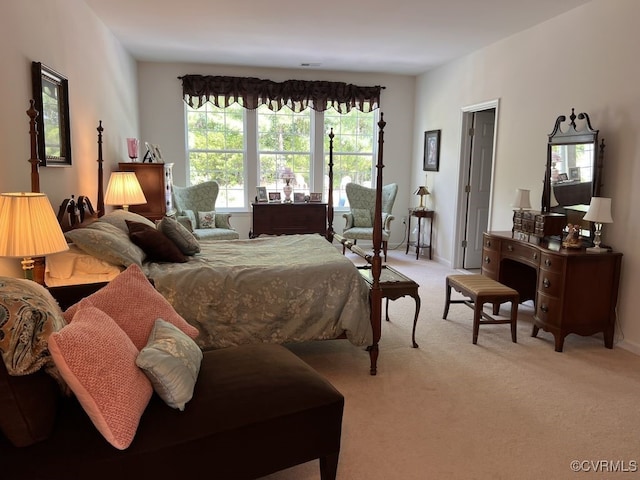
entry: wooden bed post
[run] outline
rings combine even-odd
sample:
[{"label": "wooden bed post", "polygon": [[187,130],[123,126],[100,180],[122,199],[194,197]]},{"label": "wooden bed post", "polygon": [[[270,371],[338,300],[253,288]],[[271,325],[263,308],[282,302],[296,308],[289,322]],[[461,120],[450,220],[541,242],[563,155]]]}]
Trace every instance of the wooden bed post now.
[{"label": "wooden bed post", "polygon": [[326,237],[329,242],[333,241],[334,230],[333,227],[334,214],[333,203],[333,169],[334,165],[333,158],[333,141],[334,137],[333,128],[331,128],[329,135],[329,163],[328,182],[329,186],[328,195],[328,206],[327,217],[328,225],[327,230]]},{"label": "wooden bed post", "polygon": [[103,193],[103,167],[102,136],[103,129],[101,119],[97,128],[98,134],[98,160],[97,158],[98,166],[98,181],[97,204],[97,216],[102,217],[105,213],[105,209]]},{"label": "wooden bed post", "polygon": [[371,322],[373,330],[373,340],[372,344],[369,348],[371,363],[371,367],[370,371],[371,375],[376,375],[377,371],[378,344],[381,336],[382,292],[379,282],[382,268],[381,250],[382,238],[382,194],[383,180],[382,169],[384,168],[383,159],[384,128],[386,123],[383,119],[383,114],[381,111],[379,123],[378,154],[376,168],[377,172],[376,181],[376,198],[374,214],[373,237],[373,255],[371,259],[373,283],[371,289],[370,295],[371,301]]},{"label": "wooden bed post", "polygon": [[37,151],[37,132],[36,119],[39,114],[39,112],[34,108],[35,102],[32,98],[30,101],[30,107],[27,111],[27,113],[30,118],[30,128],[29,132],[30,136],[31,156],[29,160],[31,164],[31,191],[35,193],[40,193],[39,178],[39,173],[38,169],[40,164]]}]

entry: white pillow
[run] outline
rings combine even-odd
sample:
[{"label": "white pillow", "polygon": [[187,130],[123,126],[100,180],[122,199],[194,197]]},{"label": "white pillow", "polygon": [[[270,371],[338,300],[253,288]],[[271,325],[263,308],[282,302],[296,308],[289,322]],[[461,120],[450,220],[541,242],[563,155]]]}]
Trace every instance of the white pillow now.
[{"label": "white pillow", "polygon": [[215,228],[215,211],[202,212],[198,211],[198,228],[204,229]]}]

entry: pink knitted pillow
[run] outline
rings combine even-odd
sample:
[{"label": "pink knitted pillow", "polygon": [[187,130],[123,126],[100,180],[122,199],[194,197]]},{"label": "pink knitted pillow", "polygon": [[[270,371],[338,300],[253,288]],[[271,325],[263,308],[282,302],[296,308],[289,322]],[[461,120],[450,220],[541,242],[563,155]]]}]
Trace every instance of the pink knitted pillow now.
[{"label": "pink knitted pillow", "polygon": [[[138,350],[144,348],[157,318],[161,318],[177,327],[194,340],[199,334],[197,329],[188,323],[175,311],[171,305],[150,283],[138,265],[133,264],[103,288],[82,300],[82,302],[88,302],[108,315],[124,330]],[[65,320],[70,323],[80,304],[75,304],[64,312]]]},{"label": "pink knitted pillow", "polygon": [[83,306],[74,316],[72,323],[49,336],[48,345],[53,359],[61,374],[98,430],[112,446],[122,450],[127,448],[133,440],[141,417],[151,397],[153,390],[150,381],[136,363],[136,358],[139,352],[128,337],[108,315],[96,308]]}]

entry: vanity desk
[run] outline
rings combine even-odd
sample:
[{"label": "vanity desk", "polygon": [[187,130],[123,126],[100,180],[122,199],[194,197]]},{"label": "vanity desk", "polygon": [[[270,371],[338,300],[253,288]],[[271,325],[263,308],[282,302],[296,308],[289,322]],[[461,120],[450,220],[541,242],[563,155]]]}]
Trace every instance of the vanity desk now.
[{"label": "vanity desk", "polygon": [[534,300],[535,306],[533,337],[537,335],[540,328],[554,335],[556,352],[562,352],[565,338],[570,333],[587,336],[603,332],[605,347],[613,348],[615,317],[622,254],[614,252],[606,253],[588,253],[583,249],[549,249],[545,239],[536,239],[537,244],[511,237],[513,232],[485,232],[483,239],[482,274],[517,290],[520,295],[520,301]]}]

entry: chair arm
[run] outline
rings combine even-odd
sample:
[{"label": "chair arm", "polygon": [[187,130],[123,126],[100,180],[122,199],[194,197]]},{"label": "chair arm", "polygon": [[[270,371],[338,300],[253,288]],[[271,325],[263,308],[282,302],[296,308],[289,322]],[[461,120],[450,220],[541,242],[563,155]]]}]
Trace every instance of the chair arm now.
[{"label": "chair arm", "polygon": [[233,215],[230,213],[222,213],[216,212],[215,217],[215,222],[216,228],[220,228],[234,230],[230,223],[230,217]]},{"label": "chair arm", "polygon": [[390,231],[390,225],[391,221],[396,218],[391,214],[387,214],[383,213],[382,215],[383,225],[383,229],[388,231],[389,229]]},{"label": "chair arm", "polygon": [[344,229],[348,229],[353,227],[353,223],[354,219],[353,215],[351,212],[347,212],[342,215],[345,220],[345,225]]}]

